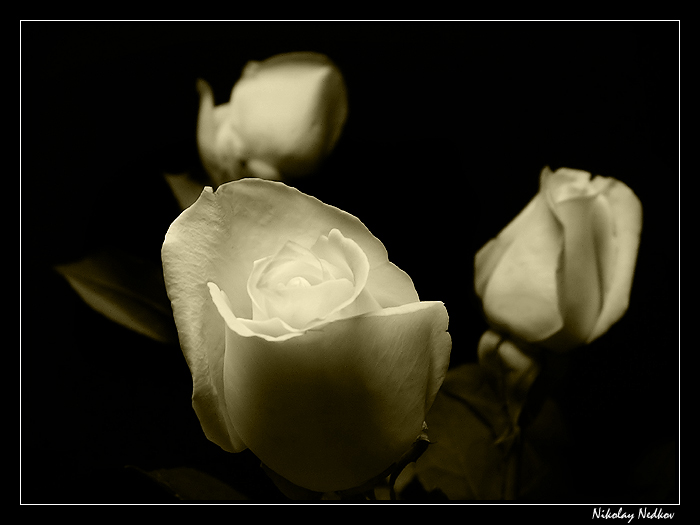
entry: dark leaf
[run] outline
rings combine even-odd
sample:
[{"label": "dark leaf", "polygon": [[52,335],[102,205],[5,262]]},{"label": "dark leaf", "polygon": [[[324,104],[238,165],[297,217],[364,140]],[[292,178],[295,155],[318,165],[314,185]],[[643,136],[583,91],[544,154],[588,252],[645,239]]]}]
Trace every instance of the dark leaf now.
[{"label": "dark leaf", "polygon": [[164,174],[165,179],[182,210],[186,209],[190,206],[198,199],[206,185],[213,185],[210,183],[206,183],[198,181],[188,173],[179,173],[177,174]]},{"label": "dark leaf", "polygon": [[113,321],[150,338],[167,343],[177,342],[177,336],[170,304],[165,289],[161,266],[115,250],[104,250],[74,263],[57,266],[56,270],[64,277],[87,304]]},{"label": "dark leaf", "polygon": [[451,500],[503,500],[510,494],[514,472],[512,468],[513,446],[518,436],[513,432],[507,407],[492,388],[487,372],[478,364],[466,364],[450,370],[427,418],[427,423],[432,444],[416,463],[415,475],[428,492],[439,490]]},{"label": "dark leaf", "polygon": [[136,470],[156,483],[180,501],[241,501],[249,499],[225,483],[205,473],[193,468],[183,467],[144,471],[135,467],[126,467]]}]

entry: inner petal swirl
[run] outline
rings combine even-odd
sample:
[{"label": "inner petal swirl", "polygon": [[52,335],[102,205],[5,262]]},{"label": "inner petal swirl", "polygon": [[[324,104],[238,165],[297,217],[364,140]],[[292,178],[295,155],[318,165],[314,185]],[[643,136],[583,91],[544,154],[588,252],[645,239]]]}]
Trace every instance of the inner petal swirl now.
[{"label": "inner petal swirl", "polygon": [[290,240],[275,254],[255,261],[247,286],[253,309],[253,320],[258,321],[279,318],[293,328],[302,329],[317,321],[328,320],[339,317],[342,309],[352,304],[364,289],[369,271],[369,263],[365,254],[355,242],[345,237],[337,230],[331,230],[328,236],[322,235],[310,249]]}]

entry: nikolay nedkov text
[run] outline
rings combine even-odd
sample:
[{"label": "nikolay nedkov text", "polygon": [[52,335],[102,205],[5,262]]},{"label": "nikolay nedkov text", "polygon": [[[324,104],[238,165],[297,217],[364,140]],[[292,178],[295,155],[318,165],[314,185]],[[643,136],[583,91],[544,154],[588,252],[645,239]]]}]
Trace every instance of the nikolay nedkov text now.
[{"label": "nikolay nedkov text", "polygon": [[[624,512],[621,507],[617,512],[609,510],[611,509],[603,510],[601,506],[596,509],[593,509],[593,514],[592,518],[617,519],[627,519],[629,524],[635,517],[634,513],[628,512]],[[652,511],[650,511],[645,507],[639,509],[637,518],[667,519],[671,519],[674,517],[674,513],[663,512],[663,508],[656,508]]]}]

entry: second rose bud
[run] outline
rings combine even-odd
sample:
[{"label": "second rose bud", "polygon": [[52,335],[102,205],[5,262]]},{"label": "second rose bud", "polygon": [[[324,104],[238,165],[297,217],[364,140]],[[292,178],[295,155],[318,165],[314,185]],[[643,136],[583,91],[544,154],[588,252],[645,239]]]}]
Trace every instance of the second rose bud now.
[{"label": "second rose bud", "polygon": [[347,92],[342,74],[329,58],[322,54],[307,52],[296,52],[277,55],[261,62],[251,61],[245,67],[239,81],[234,85],[229,102],[215,106],[212,88],[203,80],[199,80],[200,105],[197,127],[197,143],[202,163],[213,183],[218,185],[245,177],[281,180],[312,174],[333,149],[342,132],[348,111]]},{"label": "second rose bud", "polygon": [[628,186],[614,178],[597,176],[581,170],[562,168],[554,172],[545,166],[540,177],[540,191],[517,217],[479,251],[475,258],[475,289],[482,302],[485,314],[492,327],[509,338],[516,338],[531,344],[557,350],[565,350],[592,342],[607,331],[627,311],[636,262],[642,226],[642,210],[640,201]]}]

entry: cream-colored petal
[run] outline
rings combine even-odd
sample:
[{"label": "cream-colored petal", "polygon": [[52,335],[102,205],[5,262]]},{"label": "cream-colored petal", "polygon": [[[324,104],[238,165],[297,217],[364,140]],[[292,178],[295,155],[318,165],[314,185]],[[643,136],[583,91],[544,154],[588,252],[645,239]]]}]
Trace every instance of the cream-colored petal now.
[{"label": "cream-colored petal", "polygon": [[217,129],[214,144],[215,159],[216,165],[207,167],[207,171],[215,186],[231,181],[240,179],[248,175],[245,170],[247,153],[243,139],[231,122],[230,115],[230,103],[214,106],[214,112],[222,115],[223,120]]},{"label": "cream-colored petal", "polygon": [[430,408],[448,367],[451,342],[447,329],[448,319],[444,305],[438,301],[406,305],[348,319],[339,320],[286,341],[269,342],[256,337],[242,337],[232,330],[228,330],[225,366],[227,406],[243,440],[265,465],[290,481],[307,489],[326,492],[354,487],[382,472],[405,453],[421,431],[426,412]]},{"label": "cream-colored petal", "polygon": [[490,322],[516,336],[531,342],[542,341],[562,328],[563,320],[560,312],[557,285],[557,278],[564,235],[561,225],[542,198],[534,198],[519,221],[513,222],[501,241],[499,235],[492,246],[482,256],[477,255],[477,274],[482,270],[491,274],[485,285],[480,284],[484,311]]},{"label": "cream-colored petal", "polygon": [[277,167],[263,160],[255,159],[249,159],[245,161],[245,165],[243,171],[244,176],[251,176],[269,180],[275,180],[279,181],[283,178]]},{"label": "cream-colored petal", "polygon": [[250,284],[260,288],[273,288],[285,284],[294,277],[303,276],[314,285],[327,280],[321,261],[314,255],[312,251],[290,240],[275,254],[263,260],[264,264],[259,274],[256,267],[249,280]]},{"label": "cream-colored petal", "polygon": [[365,288],[382,308],[392,307],[419,301],[419,297],[410,276],[388,260],[382,263],[371,267],[366,286]]},{"label": "cream-colored petal", "polygon": [[327,281],[311,286],[288,286],[278,291],[265,291],[266,303],[266,310],[269,317],[278,317],[294,328],[303,329],[315,320],[323,320],[349,303],[359,294],[353,284],[345,279]]},{"label": "cream-colored petal", "polygon": [[[382,309],[382,307],[372,295],[364,288],[355,300],[335,314],[333,318],[345,318],[376,311]],[[333,320],[332,316],[329,320]]]},{"label": "cream-colored petal", "polygon": [[488,241],[477,253],[475,257],[475,290],[478,296],[483,299],[485,288],[490,279],[493,272],[503,256],[504,252],[509,248],[512,243],[522,235],[530,226],[537,202],[541,198],[538,194],[525,207],[496,237]]},{"label": "cream-colored petal", "polygon": [[[320,236],[316,243],[311,248],[311,252],[327,264],[325,265],[330,276],[334,278],[344,278],[355,282],[354,273],[348,260],[348,256],[353,257],[356,251],[355,246],[345,246],[348,242],[337,229],[332,229],[328,236]],[[366,257],[364,257],[364,261],[360,260],[358,264],[366,264]],[[366,275],[362,280],[366,282]],[[358,254],[361,260],[362,256]]]},{"label": "cream-colored petal", "polygon": [[232,312],[230,302],[228,298],[224,292],[218,288],[215,283],[210,282],[208,285],[212,300],[228,328],[243,337],[260,337],[269,341],[278,341],[285,340],[302,335],[303,331],[290,326],[278,317],[261,320],[239,319]]},{"label": "cream-colored petal", "polygon": [[162,249],[162,259],[166,289],[171,302],[182,350],[191,371],[193,382],[192,403],[206,436],[227,451],[237,452],[246,448],[230,421],[223,394],[223,364],[225,345],[225,325],[212,300],[207,285],[207,280],[217,276],[217,267],[210,255],[216,257],[210,247],[217,237],[204,221],[195,219],[202,209],[190,207],[169,227]]},{"label": "cream-colored petal", "polygon": [[634,275],[642,228],[642,206],[638,198],[630,188],[620,181],[614,181],[604,194],[609,204],[614,226],[614,235],[615,253],[610,286],[605,295],[601,312],[595,325],[589,335],[587,342],[593,341],[604,333],[623,316],[628,307],[632,284]]},{"label": "cream-colored petal", "polygon": [[552,172],[549,167],[545,167],[542,171],[540,177],[540,184],[541,192],[544,188],[551,204],[555,205],[569,200],[587,197],[592,197],[598,193],[600,189],[597,184],[595,185],[590,182],[591,174],[585,171],[567,168],[559,168],[556,172]]},{"label": "cream-colored petal", "polygon": [[[616,255],[615,231],[614,230],[615,226],[611,208],[608,199],[603,194],[599,194],[595,197],[592,224],[601,290],[601,295],[604,299],[613,284],[615,259]],[[602,177],[596,177],[594,180],[600,179]]]},{"label": "cream-colored petal", "polygon": [[266,302],[264,296],[260,293],[258,291],[257,283],[259,283],[262,275],[269,263],[272,257],[268,257],[254,261],[252,270],[247,281],[247,292],[251,302],[252,310],[251,319],[256,320],[266,319],[269,318],[266,308]]},{"label": "cream-colored petal", "polygon": [[204,79],[199,79],[196,86],[200,96],[200,102],[197,123],[196,136],[199,155],[203,165],[213,184],[218,185],[241,177],[239,158],[241,154],[242,142],[236,131],[231,128],[230,121],[230,103],[215,106],[213,92],[209,84]]},{"label": "cream-colored petal", "polygon": [[562,267],[559,276],[559,289],[561,309],[567,331],[582,342],[586,340],[597,320],[602,302],[601,289],[601,278],[598,271],[598,263],[593,225],[595,208],[595,197],[581,197],[567,200],[556,205],[555,212],[564,227],[564,241]]}]

